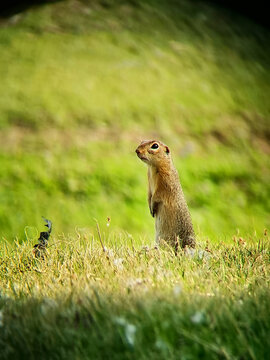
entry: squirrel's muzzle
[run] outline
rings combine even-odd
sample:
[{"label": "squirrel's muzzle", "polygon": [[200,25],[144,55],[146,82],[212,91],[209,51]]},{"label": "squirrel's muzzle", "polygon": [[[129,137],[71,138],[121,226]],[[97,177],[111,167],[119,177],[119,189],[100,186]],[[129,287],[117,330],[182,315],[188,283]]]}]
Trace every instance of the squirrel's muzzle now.
[{"label": "squirrel's muzzle", "polygon": [[144,155],[143,157],[143,153],[137,148],[135,151],[138,157],[143,161],[148,161],[148,160]]}]

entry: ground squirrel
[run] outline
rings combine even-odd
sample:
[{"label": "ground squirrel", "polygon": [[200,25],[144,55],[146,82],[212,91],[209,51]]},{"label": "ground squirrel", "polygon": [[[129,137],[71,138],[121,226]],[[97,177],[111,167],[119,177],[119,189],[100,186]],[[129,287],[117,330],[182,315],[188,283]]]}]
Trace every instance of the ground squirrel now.
[{"label": "ground squirrel", "polygon": [[169,148],[164,144],[159,141],[154,140],[152,141],[143,141],[136,149],[137,156],[148,165],[148,201],[151,215],[155,218],[156,241],[158,244],[163,240],[174,247],[176,251],[179,245],[183,248],[188,247],[195,248],[195,236],[190,214],[188,208],[179,179],[178,173],[172,161]]}]

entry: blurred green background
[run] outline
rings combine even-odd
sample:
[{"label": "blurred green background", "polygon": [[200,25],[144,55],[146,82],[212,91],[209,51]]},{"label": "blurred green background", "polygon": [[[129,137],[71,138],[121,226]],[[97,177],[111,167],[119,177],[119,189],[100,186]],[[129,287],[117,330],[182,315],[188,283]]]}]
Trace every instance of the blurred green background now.
[{"label": "blurred green background", "polygon": [[107,217],[111,218],[110,231],[123,231],[152,242],[154,233],[154,223],[148,211],[146,166],[136,158],[134,150],[142,139],[160,139],[170,147],[190,208],[196,232],[200,238],[228,241],[237,231],[243,236],[256,232],[261,234],[270,224],[270,184],[270,128],[269,124],[270,66],[269,31],[236,14],[204,3],[181,0],[79,1],[69,0],[37,7],[1,20],[0,27],[0,220],[1,239],[25,238],[25,231],[32,234],[35,228],[42,228],[42,215],[52,220],[55,233],[74,233],[78,228],[90,232],[95,230],[95,218],[105,230]]}]

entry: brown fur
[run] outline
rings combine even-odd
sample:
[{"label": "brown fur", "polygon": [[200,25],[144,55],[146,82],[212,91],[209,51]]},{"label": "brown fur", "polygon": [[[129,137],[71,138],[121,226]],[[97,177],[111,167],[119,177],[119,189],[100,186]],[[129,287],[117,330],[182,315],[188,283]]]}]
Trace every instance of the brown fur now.
[{"label": "brown fur", "polygon": [[[138,157],[148,165],[148,201],[151,215],[155,218],[156,242],[159,243],[163,240],[177,249],[179,243],[183,249],[187,246],[195,248],[195,236],[190,214],[188,208],[179,179],[177,171],[173,164],[171,157],[169,148],[164,144],[159,141],[152,140],[150,141],[143,141],[136,150]],[[158,149],[152,149],[153,143],[158,145]]]}]

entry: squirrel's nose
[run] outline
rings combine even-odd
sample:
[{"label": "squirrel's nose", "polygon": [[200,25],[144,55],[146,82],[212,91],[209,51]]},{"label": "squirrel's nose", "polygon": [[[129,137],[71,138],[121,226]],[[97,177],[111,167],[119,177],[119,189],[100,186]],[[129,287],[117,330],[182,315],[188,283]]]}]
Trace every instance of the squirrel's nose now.
[{"label": "squirrel's nose", "polygon": [[136,155],[140,154],[140,150],[136,149],[135,152],[138,154]]}]

